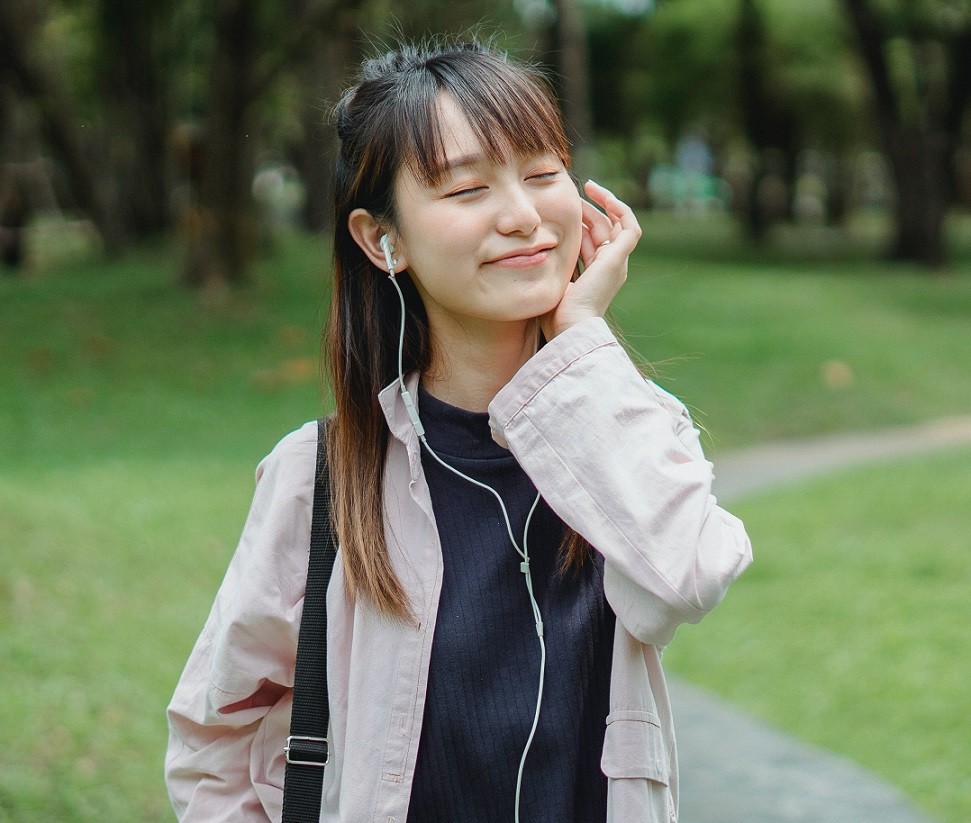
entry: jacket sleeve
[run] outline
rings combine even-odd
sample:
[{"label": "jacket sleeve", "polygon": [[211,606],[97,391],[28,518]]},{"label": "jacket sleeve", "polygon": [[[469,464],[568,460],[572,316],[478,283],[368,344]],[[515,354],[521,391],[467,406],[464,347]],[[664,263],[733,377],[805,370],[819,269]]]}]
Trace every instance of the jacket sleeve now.
[{"label": "jacket sleeve", "polygon": [[698,621],[721,600],[728,586],[751,561],[751,546],[741,521],[718,506],[711,492],[713,469],[701,451],[698,434],[681,402],[641,376],[604,321],[598,318],[581,322],[557,336],[526,363],[489,406],[495,440],[508,446],[553,510],[605,556],[605,595],[627,631],[643,643],[665,646],[680,623]]},{"label": "jacket sleeve", "polygon": [[254,821],[270,819],[267,810],[279,801],[280,787],[266,786],[262,755],[253,751],[262,720],[278,701],[290,698],[298,632],[306,581],[316,448],[316,424],[309,424],[284,438],[258,468],[254,499],[239,542],[202,633],[197,640],[168,708],[169,738],[165,774],[170,799],[180,821]]}]

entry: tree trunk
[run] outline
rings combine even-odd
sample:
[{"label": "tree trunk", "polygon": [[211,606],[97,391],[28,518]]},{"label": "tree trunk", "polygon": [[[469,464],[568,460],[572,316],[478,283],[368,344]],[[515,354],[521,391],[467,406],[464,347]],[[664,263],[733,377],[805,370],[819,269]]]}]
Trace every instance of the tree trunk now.
[{"label": "tree trunk", "polygon": [[33,33],[24,8],[0,1],[0,71],[8,71],[22,95],[33,103],[37,110],[42,130],[47,141],[61,159],[75,200],[91,219],[99,231],[106,251],[109,255],[117,253],[124,247],[124,237],[109,195],[102,170],[95,167],[88,155],[80,127],[62,83],[30,52],[29,45]]},{"label": "tree trunk", "polygon": [[895,218],[896,229],[892,255],[895,259],[911,261],[937,268],[944,263],[944,227],[948,201],[947,165],[950,141],[944,135],[932,136],[915,129],[901,129],[885,138],[888,145],[888,154],[896,185]]},{"label": "tree trunk", "polygon": [[336,17],[334,24],[314,33],[313,41],[300,66],[302,105],[303,140],[297,151],[297,164],[305,189],[304,222],[309,231],[318,232],[331,228],[333,214],[333,178],[337,144],[335,128],[328,121],[326,110],[336,102],[345,78],[345,71],[358,53],[354,37],[357,30],[357,3],[349,3]]},{"label": "tree trunk", "polygon": [[26,259],[26,229],[31,213],[30,192],[22,168],[17,164],[5,163],[0,165],[0,264],[10,274],[18,273]]},{"label": "tree trunk", "polygon": [[117,199],[120,204],[129,234],[135,237],[149,236],[169,227],[167,141],[171,126],[168,113],[168,84],[160,44],[169,3],[133,3],[128,0],[100,0],[102,49],[101,70],[106,91],[108,114],[118,125],[108,137],[109,151],[116,170]]},{"label": "tree trunk", "polygon": [[888,34],[878,22],[865,0],[844,0],[872,84],[874,116],[879,136],[889,163],[896,189],[895,220],[895,236],[892,249],[893,258],[935,267],[944,263],[944,221],[948,202],[947,187],[951,142],[944,128],[934,125],[934,116],[922,118],[910,125],[905,123],[894,95],[885,54]]},{"label": "tree trunk", "polygon": [[769,222],[764,203],[763,191],[768,178],[766,163],[767,152],[773,147],[773,105],[766,92],[765,79],[767,68],[765,56],[766,38],[762,14],[754,0],[741,0],[736,35],[739,63],[738,87],[743,129],[754,154],[754,161],[746,191],[742,192],[741,214],[747,234],[752,241],[759,242],[764,238]]},{"label": "tree trunk", "polygon": [[833,227],[841,227],[845,226],[849,210],[850,190],[849,178],[850,174],[849,162],[843,154],[837,154],[833,157],[831,173],[827,175],[827,195],[825,208],[826,224]]},{"label": "tree trunk", "polygon": [[958,159],[961,148],[961,139],[963,123],[971,97],[971,16],[963,29],[951,39],[948,57],[949,73],[947,85],[949,107],[944,118],[944,132],[948,135],[950,142],[947,161],[948,187],[948,200],[951,205],[962,202],[971,206],[971,198],[962,201],[962,184],[958,176],[959,172]]},{"label": "tree trunk", "polygon": [[256,56],[255,0],[218,0],[215,13],[215,43],[210,78],[210,109],[204,135],[204,156],[198,215],[192,224],[183,272],[184,283],[218,292],[230,285],[244,283],[258,248],[259,227],[252,196],[252,183],[255,155],[255,136],[252,108],[252,87]]},{"label": "tree trunk", "polygon": [[556,14],[553,41],[556,52],[554,63],[559,71],[559,91],[567,133],[575,147],[575,172],[583,180],[592,172],[593,130],[590,100],[589,53],[586,32],[577,0],[552,0]]}]

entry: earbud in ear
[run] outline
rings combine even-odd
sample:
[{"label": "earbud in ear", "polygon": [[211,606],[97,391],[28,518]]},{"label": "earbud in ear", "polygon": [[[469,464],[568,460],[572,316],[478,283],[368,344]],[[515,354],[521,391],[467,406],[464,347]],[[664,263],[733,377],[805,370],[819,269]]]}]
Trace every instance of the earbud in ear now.
[{"label": "earbud in ear", "polygon": [[385,234],[380,237],[379,243],[384,253],[387,266],[390,272],[393,276],[397,261],[393,257],[394,247],[388,234]]}]

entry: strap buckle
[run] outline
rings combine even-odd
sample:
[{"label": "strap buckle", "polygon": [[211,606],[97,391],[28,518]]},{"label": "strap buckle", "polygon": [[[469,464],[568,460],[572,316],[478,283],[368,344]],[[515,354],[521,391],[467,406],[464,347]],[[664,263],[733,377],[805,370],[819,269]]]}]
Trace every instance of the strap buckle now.
[{"label": "strap buckle", "polygon": [[295,765],[314,766],[322,768],[329,762],[329,738],[298,735],[289,735],[284,750],[286,763]]}]

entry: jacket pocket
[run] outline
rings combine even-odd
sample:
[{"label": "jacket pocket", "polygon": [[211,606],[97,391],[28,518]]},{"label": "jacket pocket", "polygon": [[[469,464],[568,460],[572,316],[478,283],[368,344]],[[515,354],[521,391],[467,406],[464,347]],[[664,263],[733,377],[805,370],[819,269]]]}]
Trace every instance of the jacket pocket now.
[{"label": "jacket pocket", "polygon": [[668,784],[670,772],[666,748],[658,716],[653,712],[629,710],[612,712],[607,719],[601,767],[608,780],[608,823],[675,823],[676,810]]},{"label": "jacket pocket", "polygon": [[669,778],[669,768],[659,718],[654,712],[629,710],[612,712],[608,715],[601,766],[603,772],[609,778],[646,778],[667,786]]}]

